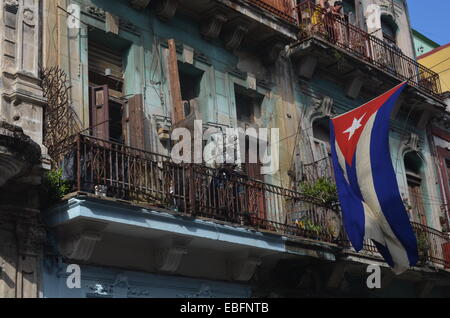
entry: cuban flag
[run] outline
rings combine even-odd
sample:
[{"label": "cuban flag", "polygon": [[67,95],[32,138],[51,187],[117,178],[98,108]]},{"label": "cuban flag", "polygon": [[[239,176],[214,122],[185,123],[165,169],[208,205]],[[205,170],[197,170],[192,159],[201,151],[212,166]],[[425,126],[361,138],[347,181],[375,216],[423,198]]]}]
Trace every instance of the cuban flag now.
[{"label": "cuban flag", "polygon": [[391,90],[360,107],[332,119],[330,124],[332,156],[338,193],[342,211],[344,224],[349,240],[357,252],[363,249],[364,240],[372,240],[385,260],[393,269],[396,274],[400,274],[412,266],[416,265],[418,257],[417,246],[417,241],[401,197],[390,153],[389,140],[390,121],[391,113],[397,100],[407,83],[404,82]]}]

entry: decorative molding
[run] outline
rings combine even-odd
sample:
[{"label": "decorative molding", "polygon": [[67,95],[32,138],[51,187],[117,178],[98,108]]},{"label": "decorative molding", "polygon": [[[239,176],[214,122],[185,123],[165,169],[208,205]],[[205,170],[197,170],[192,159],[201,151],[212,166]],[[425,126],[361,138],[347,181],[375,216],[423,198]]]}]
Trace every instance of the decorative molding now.
[{"label": "decorative molding", "polygon": [[224,24],[227,20],[228,19],[226,15],[222,12],[218,11],[215,12],[206,14],[206,16],[210,17],[203,25],[201,29],[201,34],[205,39],[209,40],[213,40],[219,37],[221,31]]},{"label": "decorative molding", "polygon": [[140,32],[138,28],[133,23],[128,21],[121,18],[120,17],[119,23],[119,27],[123,30],[131,33],[136,35],[140,35]]},{"label": "decorative molding", "polygon": [[233,280],[244,282],[249,281],[253,276],[258,266],[260,266],[262,262],[259,258],[243,258],[234,261],[230,261],[231,272]]},{"label": "decorative molding", "polygon": [[238,78],[245,81],[247,78],[247,73],[237,68],[231,68],[233,69],[229,69],[228,72],[229,74]]},{"label": "decorative molding", "polygon": [[87,231],[81,234],[62,240],[60,244],[61,249],[61,253],[68,258],[73,260],[84,261],[88,261],[91,257],[97,243],[101,240],[101,236],[99,232]]},{"label": "decorative molding", "polygon": [[405,136],[405,143],[404,143],[407,150],[412,151],[420,152],[421,150],[421,143],[419,135],[418,135],[414,133],[409,133],[409,135]]},{"label": "decorative molding", "polygon": [[85,8],[85,12],[89,15],[93,17],[102,21],[105,21],[106,17],[106,13],[105,10],[102,9],[95,6],[90,5]]},{"label": "decorative molding", "polygon": [[235,27],[225,35],[225,48],[231,51],[237,50],[240,46],[244,37],[248,32],[249,30],[249,26],[244,24],[240,24]]},{"label": "decorative molding", "polygon": [[162,272],[175,273],[178,269],[180,265],[183,256],[188,253],[186,247],[178,246],[163,248],[156,250],[155,255],[157,269]]},{"label": "decorative molding", "polygon": [[269,65],[274,64],[278,59],[282,50],[286,47],[285,46],[282,42],[278,41],[273,43],[264,50],[262,51],[264,52],[263,59],[264,64]]},{"label": "decorative molding", "polygon": [[178,7],[178,0],[158,0],[156,3],[155,7],[156,15],[161,19],[164,21],[167,21],[173,18],[175,14]]},{"label": "decorative molding", "polygon": [[35,16],[34,11],[30,8],[24,8],[23,13],[23,19],[24,23],[28,25],[29,26],[35,26]]},{"label": "decorative molding", "polygon": [[96,282],[89,284],[85,286],[88,294],[91,294],[96,296],[114,298],[125,298],[146,297],[146,298],[150,297],[150,290],[146,288],[134,287],[130,284],[128,277],[124,274],[119,274],[116,278],[114,283],[108,283]]},{"label": "decorative molding", "polygon": [[312,124],[316,119],[323,118],[330,118],[334,116],[336,112],[335,113],[334,106],[334,99],[328,96],[325,96],[321,99],[316,99],[316,102],[311,106],[307,115],[307,121]]},{"label": "decorative molding", "polygon": [[17,0],[5,0],[4,3],[4,7],[8,9],[17,9],[19,6],[19,1]]}]

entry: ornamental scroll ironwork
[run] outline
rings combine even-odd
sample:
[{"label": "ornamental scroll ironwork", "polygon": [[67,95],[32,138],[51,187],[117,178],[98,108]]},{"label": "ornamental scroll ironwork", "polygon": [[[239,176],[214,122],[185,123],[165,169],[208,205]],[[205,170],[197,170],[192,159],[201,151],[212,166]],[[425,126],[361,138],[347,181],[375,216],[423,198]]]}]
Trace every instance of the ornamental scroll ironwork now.
[{"label": "ornamental scroll ironwork", "polygon": [[41,84],[44,96],[47,100],[47,105],[44,116],[44,140],[43,144],[48,148],[48,153],[53,162],[58,162],[65,153],[65,151],[74,141],[75,136],[81,130],[75,119],[76,115],[70,105],[69,94],[70,87],[67,75],[64,71],[57,66],[41,70]]}]

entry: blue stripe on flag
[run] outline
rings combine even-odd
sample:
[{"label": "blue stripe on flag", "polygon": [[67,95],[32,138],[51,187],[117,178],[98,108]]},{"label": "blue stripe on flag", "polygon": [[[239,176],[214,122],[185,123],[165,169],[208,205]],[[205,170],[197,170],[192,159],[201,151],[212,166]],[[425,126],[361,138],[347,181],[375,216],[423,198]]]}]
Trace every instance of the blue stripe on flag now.
[{"label": "blue stripe on flag", "polygon": [[353,247],[357,251],[363,250],[363,245],[365,233],[365,217],[364,208],[361,199],[356,196],[347,182],[345,178],[343,170],[339,163],[336,151],[335,131],[334,126],[332,121],[330,121],[330,142],[333,155],[332,158],[339,199],[343,215],[343,222],[349,239]]},{"label": "blue stripe on flag", "polygon": [[411,267],[417,263],[417,243],[415,235],[411,225],[402,199],[400,194],[395,172],[392,161],[389,144],[389,133],[390,117],[396,101],[403,90],[405,86],[396,91],[385,104],[380,108],[376,117],[371,136],[371,160],[375,190],[383,212],[393,232],[402,245],[406,249]]}]

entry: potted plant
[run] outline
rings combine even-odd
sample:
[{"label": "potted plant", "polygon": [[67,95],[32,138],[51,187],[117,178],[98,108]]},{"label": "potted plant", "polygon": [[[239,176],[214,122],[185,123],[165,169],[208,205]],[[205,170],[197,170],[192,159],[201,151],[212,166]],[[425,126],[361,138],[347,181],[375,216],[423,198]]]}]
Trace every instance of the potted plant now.
[{"label": "potted plant", "polygon": [[313,182],[303,182],[300,186],[301,192],[305,195],[314,198],[322,200],[324,204],[331,207],[338,202],[338,196],[336,184],[329,178],[319,178]]},{"label": "potted plant", "polygon": [[426,264],[428,257],[430,246],[426,233],[422,232],[421,232],[417,234],[417,243],[418,249],[419,263],[422,264]]}]

